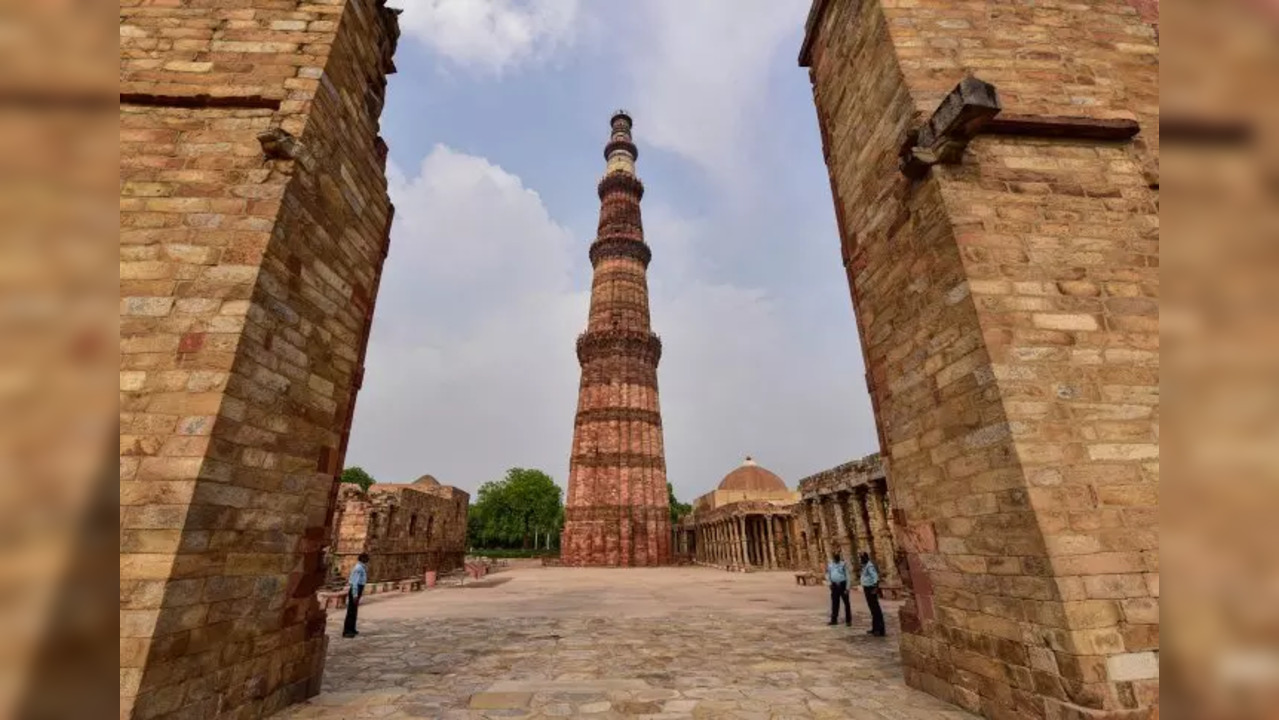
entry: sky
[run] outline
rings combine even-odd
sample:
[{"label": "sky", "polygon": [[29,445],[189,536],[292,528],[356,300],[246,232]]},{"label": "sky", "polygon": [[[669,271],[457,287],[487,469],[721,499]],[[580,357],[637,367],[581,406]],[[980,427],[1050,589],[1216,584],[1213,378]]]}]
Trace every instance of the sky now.
[{"label": "sky", "polygon": [[539,468],[565,488],[580,374],[573,343],[586,326],[591,269],[587,255],[600,211],[596,193],[612,111],[623,107],[634,117],[645,237],[654,254],[648,273],[653,327],[664,343],[658,375],[668,478],[683,501],[709,491],[748,454],[788,482],[878,450],[807,72],[796,61],[810,0],[647,0],[641,3],[589,3],[576,0],[391,0],[403,8],[402,33],[381,127],[390,148],[388,175],[395,216],[346,463],[364,468],[381,482],[409,482],[425,473],[470,492],[513,467]]}]

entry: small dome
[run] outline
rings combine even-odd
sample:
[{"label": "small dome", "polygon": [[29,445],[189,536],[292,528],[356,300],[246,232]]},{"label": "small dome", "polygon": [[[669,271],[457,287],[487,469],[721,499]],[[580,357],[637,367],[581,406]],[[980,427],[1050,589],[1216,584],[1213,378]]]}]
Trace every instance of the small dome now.
[{"label": "small dome", "polygon": [[442,484],[432,476],[428,474],[420,477],[414,481],[413,485],[420,485],[438,487]]},{"label": "small dome", "polygon": [[770,471],[759,466],[751,457],[747,456],[743,464],[725,476],[717,488],[721,490],[744,491],[787,491],[788,487],[780,477]]}]

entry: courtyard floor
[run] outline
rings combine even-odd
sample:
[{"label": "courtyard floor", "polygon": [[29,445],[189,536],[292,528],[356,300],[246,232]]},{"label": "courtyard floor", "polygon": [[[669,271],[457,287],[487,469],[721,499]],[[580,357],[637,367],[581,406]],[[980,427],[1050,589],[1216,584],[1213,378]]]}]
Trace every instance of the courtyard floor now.
[{"label": "courtyard floor", "polygon": [[869,614],[854,595],[854,627],[827,626],[828,589],[798,586],[790,572],[733,573],[698,567],[639,569],[587,569],[516,566],[464,587],[438,588],[420,593],[371,595],[361,608],[359,638],[341,638],[342,611],[330,611],[330,648],[322,694],[281,714],[282,718],[510,718],[519,717],[782,718],[967,719],[973,716],[904,685],[899,665],[895,608],[888,603],[889,637],[868,636]]}]

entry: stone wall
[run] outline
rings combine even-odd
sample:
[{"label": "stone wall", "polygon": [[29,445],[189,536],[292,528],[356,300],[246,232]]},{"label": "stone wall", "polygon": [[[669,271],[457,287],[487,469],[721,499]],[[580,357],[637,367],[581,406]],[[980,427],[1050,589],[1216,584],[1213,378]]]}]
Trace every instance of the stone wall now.
[{"label": "stone wall", "polygon": [[343,487],[340,491],[329,555],[330,583],[344,584],[360,553],[369,553],[369,582],[382,582],[421,577],[426,569],[442,573],[462,567],[466,549],[468,493],[446,485],[427,488],[414,485],[373,485],[367,493],[354,486]]},{"label": "stone wall", "polygon": [[[904,672],[909,683],[990,717],[1127,718],[1158,714],[1158,225],[1157,206],[1158,56],[1154,28],[1125,0],[1055,3],[817,0],[800,58],[810,74],[880,438],[892,480],[894,519],[906,555],[908,599],[902,610]],[[925,123],[968,107],[957,86],[969,71],[997,88],[1004,124],[967,121],[930,138],[938,143],[917,153]]]},{"label": "stone wall", "polygon": [[378,136],[378,119],[398,32],[395,15],[378,0],[326,0],[303,4],[263,0],[223,3],[122,1],[120,10],[121,318],[121,573],[121,717],[151,718],[264,716],[318,691],[324,662],[326,621],[314,594],[325,578],[322,555],[384,256],[392,212],[384,178],[385,146]]}]

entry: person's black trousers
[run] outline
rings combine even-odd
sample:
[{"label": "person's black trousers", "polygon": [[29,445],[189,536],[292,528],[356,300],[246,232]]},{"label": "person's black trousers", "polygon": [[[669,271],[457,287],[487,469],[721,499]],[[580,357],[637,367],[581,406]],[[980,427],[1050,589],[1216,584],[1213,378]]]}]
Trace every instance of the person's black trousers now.
[{"label": "person's black trousers", "polygon": [[872,618],[872,627],[871,632],[876,635],[882,635],[886,634],[884,619],[881,607],[879,601],[879,592],[877,587],[863,587],[866,602]]},{"label": "person's black trousers", "polygon": [[361,586],[358,588],[353,588],[349,591],[343,630],[343,637],[349,637],[357,634],[356,626],[357,620],[359,602],[364,588]]},{"label": "person's black trousers", "polygon": [[843,604],[845,614],[846,622],[851,624],[851,608],[847,584],[846,582],[836,583],[832,582],[830,585],[831,599],[831,610],[830,623],[834,624],[838,622],[839,610],[841,599]]}]

